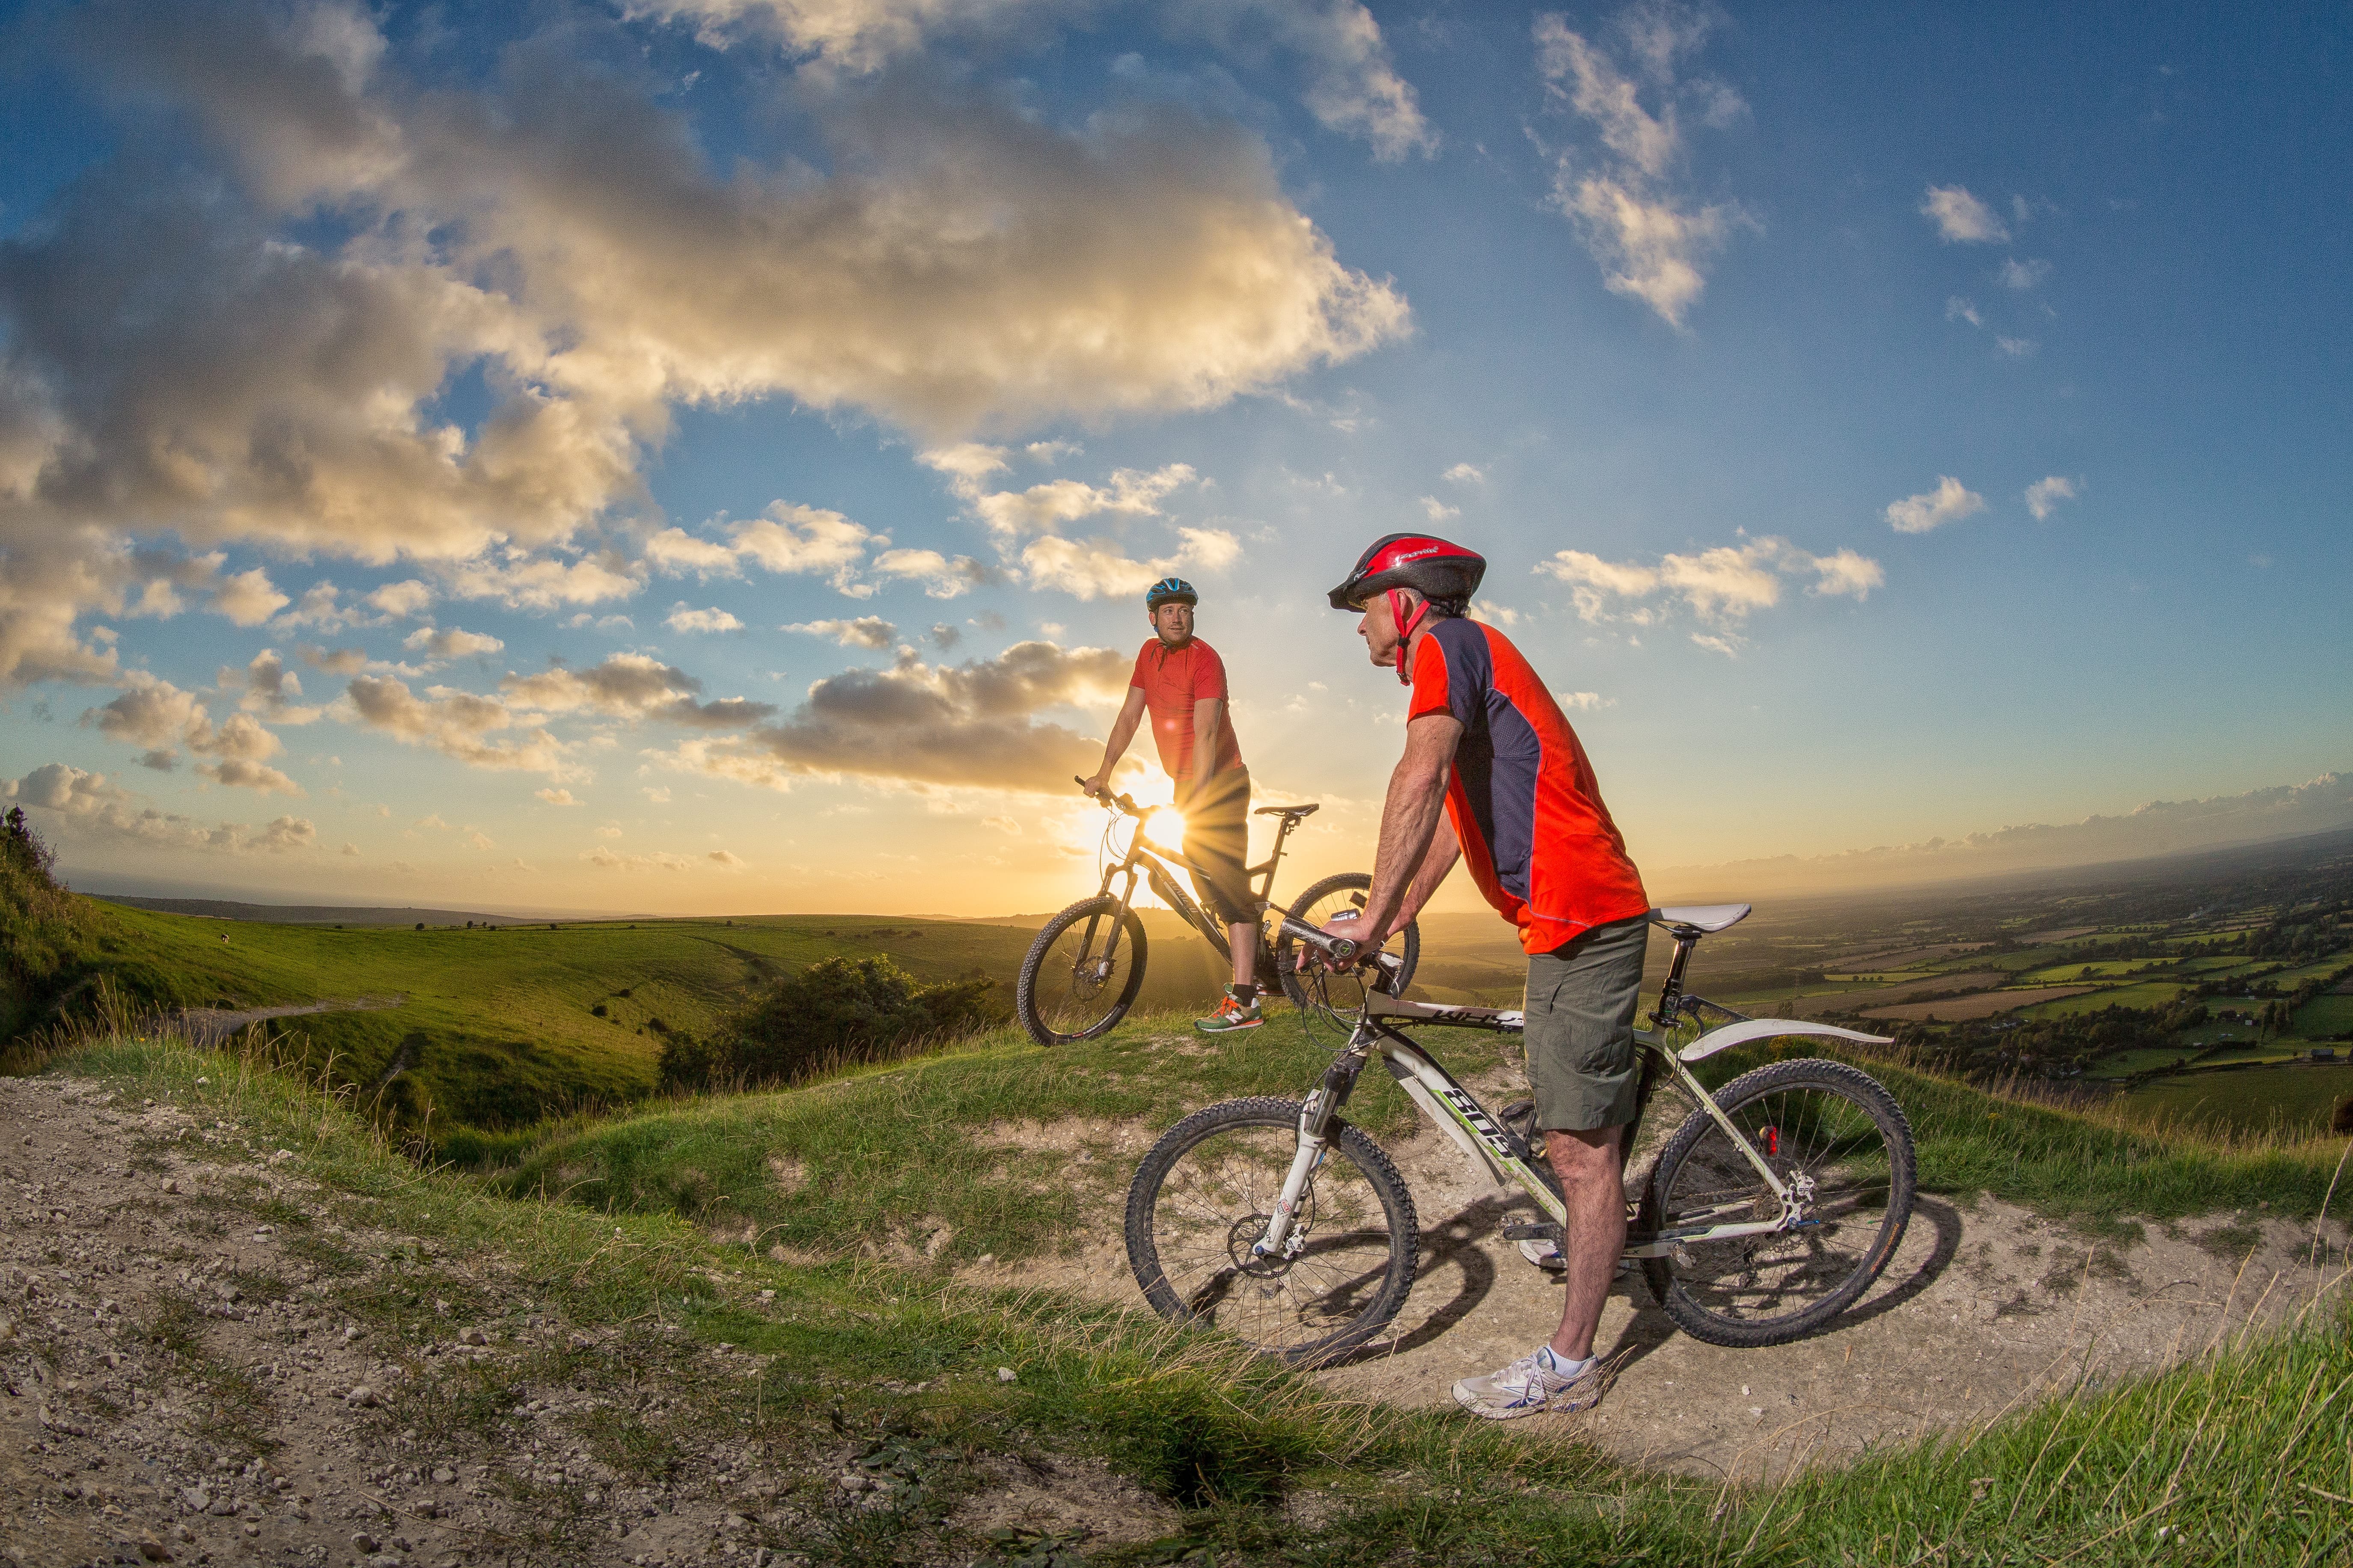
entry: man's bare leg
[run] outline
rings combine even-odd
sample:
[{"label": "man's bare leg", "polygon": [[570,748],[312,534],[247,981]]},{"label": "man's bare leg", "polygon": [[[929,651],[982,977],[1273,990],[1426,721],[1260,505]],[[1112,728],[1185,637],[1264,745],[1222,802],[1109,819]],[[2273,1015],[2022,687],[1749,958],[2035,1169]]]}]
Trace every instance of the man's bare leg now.
[{"label": "man's bare leg", "polygon": [[1549,1344],[1556,1357],[1577,1362],[1589,1358],[1602,1308],[1625,1244],[1626,1221],[1619,1146],[1620,1128],[1586,1131],[1546,1131],[1546,1150],[1561,1185],[1567,1218],[1560,1246],[1566,1267],[1566,1289],[1562,1320]]},{"label": "man's bare leg", "polygon": [[1260,932],[1258,926],[1252,922],[1231,922],[1227,927],[1232,960],[1232,982],[1236,986],[1254,984],[1254,966]]}]

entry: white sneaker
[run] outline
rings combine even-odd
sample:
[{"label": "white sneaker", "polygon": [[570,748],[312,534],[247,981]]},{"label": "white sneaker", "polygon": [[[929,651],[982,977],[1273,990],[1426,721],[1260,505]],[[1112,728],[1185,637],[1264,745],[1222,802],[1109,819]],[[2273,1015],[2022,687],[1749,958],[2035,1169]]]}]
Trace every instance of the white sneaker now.
[{"label": "white sneaker", "polygon": [[1598,1357],[1580,1364],[1557,1363],[1546,1346],[1493,1373],[1459,1381],[1453,1387],[1454,1396],[1466,1410],[1482,1418],[1503,1420],[1545,1412],[1574,1413],[1598,1404],[1603,1389],[1603,1367]]},{"label": "white sneaker", "polygon": [[1549,1240],[1523,1239],[1516,1244],[1521,1254],[1526,1261],[1543,1269],[1553,1272],[1561,1272],[1566,1270],[1566,1260],[1556,1242]]}]

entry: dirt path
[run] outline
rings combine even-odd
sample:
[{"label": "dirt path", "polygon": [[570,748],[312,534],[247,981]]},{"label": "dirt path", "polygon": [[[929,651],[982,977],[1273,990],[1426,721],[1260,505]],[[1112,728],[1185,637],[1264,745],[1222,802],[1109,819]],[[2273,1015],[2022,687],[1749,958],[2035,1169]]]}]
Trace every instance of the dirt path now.
[{"label": "dirt path", "polygon": [[[1611,1394],[1594,1413],[1565,1418],[1620,1458],[1683,1473],[1757,1479],[1930,1429],[1969,1426],[2064,1388],[2075,1380],[2158,1369],[2234,1332],[2279,1323],[2341,1273],[2346,1228],[2326,1225],[2332,1265],[2317,1275],[2307,1266],[2313,1229],[2253,1215],[2221,1214],[2147,1230],[2139,1244],[2096,1243],[2011,1205],[1984,1199],[1966,1208],[1924,1195],[1896,1257],[1872,1292],[1827,1332],[1793,1345],[1726,1351],[1676,1331],[1639,1280],[1623,1276],[1608,1302],[1597,1343],[1620,1369]],[[1418,1136],[1384,1144],[1410,1184],[1422,1226],[1423,1270],[1388,1342],[1323,1376],[1335,1390],[1409,1405],[1448,1406],[1454,1379],[1492,1371],[1546,1341],[1558,1321],[1561,1287],[1500,1237],[1503,1225],[1535,1213],[1515,1189],[1491,1189],[1442,1135],[1424,1127]],[[1106,1229],[1062,1258],[1017,1265],[1021,1279],[1134,1306],[1139,1300],[1117,1233]],[[1020,1138],[1091,1144],[1095,1157],[1132,1166],[1151,1142],[1147,1130],[1095,1123],[1075,1137],[1027,1128]]]},{"label": "dirt path", "polygon": [[174,1022],[197,1046],[216,1045],[255,1023],[285,1017],[305,1016],[333,1011],[389,1009],[405,1005],[406,996],[396,994],[387,997],[361,997],[345,1000],[325,1000],[306,1004],[247,1009],[190,1008],[177,1015]]},{"label": "dirt path", "polygon": [[[0,1563],[21,1568],[126,1563],[461,1568],[467,1564],[785,1564],[818,1525],[890,1500],[892,1482],[859,1470],[848,1445],[814,1454],[769,1447],[712,1413],[722,1383],[746,1387],[765,1359],[691,1341],[672,1323],[578,1330],[550,1315],[502,1261],[371,1226],[366,1202],[301,1180],[294,1155],[254,1143],[248,1131],[164,1106],[122,1101],[86,1080],[0,1079],[0,1177],[11,1200],[0,1213]],[[968,1536],[1037,1521],[1113,1542],[1151,1538],[1173,1527],[1169,1508],[1092,1462],[1039,1453],[973,1477],[952,1512]],[[618,1415],[671,1456],[659,1468],[634,1468],[595,1436]],[[496,1408],[455,1419],[483,1398]],[[337,1300],[380,1308],[357,1316]]]}]

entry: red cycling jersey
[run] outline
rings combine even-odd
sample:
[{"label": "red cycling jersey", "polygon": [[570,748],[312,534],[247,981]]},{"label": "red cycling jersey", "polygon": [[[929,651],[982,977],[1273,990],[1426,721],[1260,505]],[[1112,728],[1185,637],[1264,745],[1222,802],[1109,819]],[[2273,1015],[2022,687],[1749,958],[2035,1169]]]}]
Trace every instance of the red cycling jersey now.
[{"label": "red cycling jersey", "polygon": [[1445,618],[1431,626],[1412,649],[1409,720],[1432,712],[1449,712],[1464,726],[1448,784],[1448,810],[1473,879],[1490,903],[1519,927],[1524,952],[1552,952],[1594,926],[1644,914],[1651,906],[1603,801],[1588,756],[1558,705],[1517,648],[1494,627],[1463,618]]},{"label": "red cycling jersey", "polygon": [[1145,692],[1155,742],[1164,767],[1173,780],[1190,781],[1194,773],[1194,708],[1197,701],[1211,700],[1228,703],[1220,716],[1217,746],[1220,773],[1242,766],[1231,718],[1225,668],[1219,655],[1198,637],[1173,649],[1155,637],[1140,648],[1130,683]]}]

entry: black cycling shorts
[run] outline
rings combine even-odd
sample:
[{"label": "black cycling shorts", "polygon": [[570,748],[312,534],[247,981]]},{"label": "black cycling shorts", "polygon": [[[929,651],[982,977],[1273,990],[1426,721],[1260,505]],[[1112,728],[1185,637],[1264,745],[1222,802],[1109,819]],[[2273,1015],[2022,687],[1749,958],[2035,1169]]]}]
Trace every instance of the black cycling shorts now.
[{"label": "black cycling shorts", "polygon": [[1259,918],[1245,867],[1250,783],[1246,766],[1219,772],[1194,795],[1185,811],[1184,855],[1199,868],[1191,875],[1195,889],[1205,907],[1223,923],[1256,923]]}]

